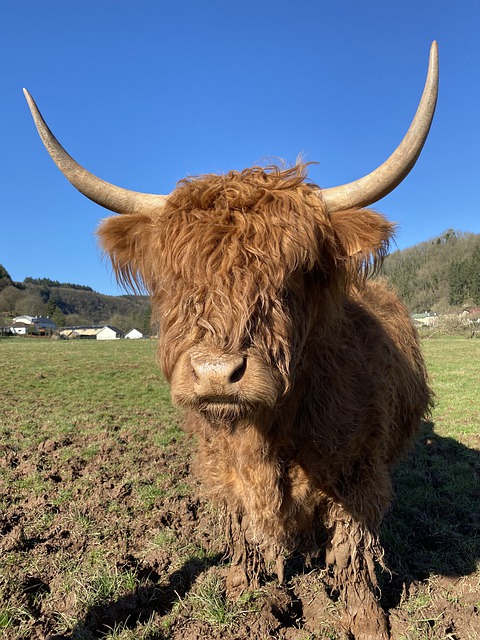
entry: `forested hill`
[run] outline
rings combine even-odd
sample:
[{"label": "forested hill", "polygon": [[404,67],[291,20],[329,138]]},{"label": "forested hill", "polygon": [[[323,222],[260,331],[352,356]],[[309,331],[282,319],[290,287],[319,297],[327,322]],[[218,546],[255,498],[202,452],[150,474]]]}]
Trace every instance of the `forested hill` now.
[{"label": "forested hill", "polygon": [[98,293],[88,286],[55,281],[43,278],[27,278],[22,282],[13,282],[5,268],[0,265],[0,317],[9,318],[21,315],[43,315],[51,317],[58,326],[109,324],[126,331],[134,327],[144,332],[149,333],[150,317],[150,307],[148,298],[144,296],[125,295],[121,296],[109,296]]},{"label": "forested hill", "polygon": [[[407,249],[392,252],[385,260],[382,272],[397,289],[411,313],[429,311],[441,313],[451,310],[480,305],[480,235],[449,230],[438,237],[421,243]],[[150,318],[150,308],[148,298],[144,296],[108,296],[95,292],[89,286],[58,282],[43,278],[26,278],[22,283],[14,282],[5,268],[0,263],[0,326],[3,318],[24,315],[49,315],[59,326],[72,325],[111,324],[125,331],[135,327],[148,333]]]},{"label": "forested hill", "polygon": [[409,248],[392,252],[385,260],[382,272],[397,289],[400,295],[412,313],[430,311],[441,313],[451,310],[480,305],[480,234],[466,233],[458,231],[448,230],[438,237],[418,244]]}]

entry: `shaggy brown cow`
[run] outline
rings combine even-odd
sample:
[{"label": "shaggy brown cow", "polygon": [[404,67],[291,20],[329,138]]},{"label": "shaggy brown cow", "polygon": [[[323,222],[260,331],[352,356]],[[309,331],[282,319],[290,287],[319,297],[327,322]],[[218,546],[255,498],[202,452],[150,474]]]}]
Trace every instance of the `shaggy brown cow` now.
[{"label": "shaggy brown cow", "polygon": [[284,556],[295,549],[312,555],[327,534],[326,564],[345,603],[349,628],[356,638],[388,638],[388,627],[376,599],[375,563],[383,564],[377,531],[392,494],[389,468],[409,446],[432,399],[417,338],[403,304],[381,281],[367,281],[367,274],[376,272],[395,228],[379,214],[363,208],[391,191],[412,168],[426,139],[435,108],[438,75],[436,46],[434,42],[424,95],[408,133],[393,155],[374,172],[356,182],[323,191],[307,181],[304,163],[288,169],[268,167],[183,180],[168,197],[130,192],[101,181],[74,162],[49,131],[31,98],[26,94],[41,137],[56,163],[77,188],[100,204],[124,215],[106,219],[99,228],[100,243],[110,256],[118,278],[129,285],[143,283],[149,291],[160,322],[159,362],[171,385],[172,401],[185,408],[185,428],[198,438],[197,468],[212,497],[225,508],[232,563],[227,582],[231,590],[253,584],[273,569],[282,580]]}]

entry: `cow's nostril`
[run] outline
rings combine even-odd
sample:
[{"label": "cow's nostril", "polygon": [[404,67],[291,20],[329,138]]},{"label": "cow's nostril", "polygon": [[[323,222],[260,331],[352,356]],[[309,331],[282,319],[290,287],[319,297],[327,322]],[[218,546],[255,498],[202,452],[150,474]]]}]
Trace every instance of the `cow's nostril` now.
[{"label": "cow's nostril", "polygon": [[232,384],[239,382],[242,378],[246,370],[247,363],[246,358],[243,358],[242,363],[234,370],[230,376],[229,381]]}]

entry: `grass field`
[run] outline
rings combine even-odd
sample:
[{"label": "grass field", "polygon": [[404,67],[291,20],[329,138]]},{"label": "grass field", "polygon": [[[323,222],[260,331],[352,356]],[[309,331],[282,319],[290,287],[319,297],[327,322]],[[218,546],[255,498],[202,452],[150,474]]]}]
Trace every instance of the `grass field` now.
[{"label": "grass field", "polygon": [[[224,543],[217,517],[189,473],[193,443],[178,429],[180,414],[170,405],[168,389],[155,362],[156,344],[152,341],[56,341],[15,338],[0,340],[0,637],[11,639],[89,640],[96,638],[123,640],[193,640],[197,638],[284,638],[288,640],[343,639],[335,603],[325,596],[320,573],[296,571],[284,587],[272,584],[235,602],[225,600],[222,578]],[[382,576],[382,603],[388,611],[394,640],[473,640],[480,637],[480,340],[451,337],[433,338],[422,342],[437,401],[430,422],[426,423],[412,456],[394,472],[397,498],[383,525],[382,538],[391,575]],[[313,601],[324,603],[309,617]]]}]

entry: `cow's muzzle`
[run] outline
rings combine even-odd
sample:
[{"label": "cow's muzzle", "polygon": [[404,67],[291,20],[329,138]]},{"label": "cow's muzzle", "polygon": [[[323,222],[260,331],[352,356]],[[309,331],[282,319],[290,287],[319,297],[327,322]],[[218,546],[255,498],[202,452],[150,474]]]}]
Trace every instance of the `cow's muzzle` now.
[{"label": "cow's muzzle", "polygon": [[208,355],[193,355],[190,359],[194,377],[193,384],[193,390],[197,397],[201,397],[206,399],[210,397],[220,398],[224,397],[228,398],[237,395],[247,368],[247,360],[244,356],[225,354],[218,356]]},{"label": "cow's muzzle", "polygon": [[261,407],[274,407],[281,392],[279,382],[270,366],[255,353],[226,353],[217,349],[197,348],[181,355],[176,363],[170,380],[172,399],[175,404],[192,409],[199,410],[203,413],[227,416],[243,416],[254,413]]}]

